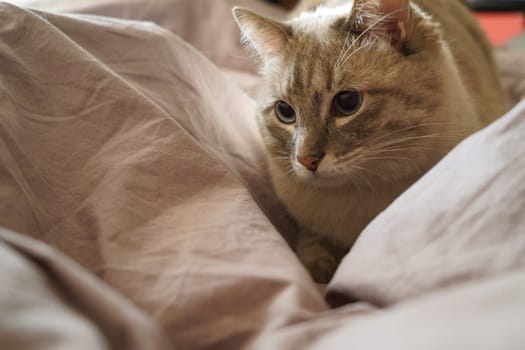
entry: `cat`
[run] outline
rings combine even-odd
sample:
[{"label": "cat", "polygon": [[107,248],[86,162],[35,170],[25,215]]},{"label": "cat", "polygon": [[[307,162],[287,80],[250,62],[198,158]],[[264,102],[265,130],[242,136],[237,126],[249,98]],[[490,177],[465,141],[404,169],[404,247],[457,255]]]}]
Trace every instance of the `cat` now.
[{"label": "cat", "polygon": [[267,152],[269,170],[276,194],[301,228],[295,252],[317,282],[325,283],[330,280],[338,264],[367,224],[465,137],[483,127],[505,112],[508,103],[498,79],[490,46],[474,19],[460,0],[381,0],[327,1],[312,0],[300,2],[289,20],[279,21],[265,17],[245,8],[234,7],[233,12],[247,46],[259,60],[262,82],[257,98],[257,119]]}]

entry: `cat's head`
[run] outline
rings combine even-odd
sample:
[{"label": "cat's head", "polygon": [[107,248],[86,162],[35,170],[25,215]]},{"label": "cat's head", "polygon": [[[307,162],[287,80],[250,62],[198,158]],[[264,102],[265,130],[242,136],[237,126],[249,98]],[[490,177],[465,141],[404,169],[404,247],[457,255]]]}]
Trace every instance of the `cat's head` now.
[{"label": "cat's head", "polygon": [[313,185],[327,186],[361,182],[363,178],[397,180],[423,170],[443,154],[441,133],[445,127],[442,120],[436,120],[435,114],[442,108],[445,86],[438,56],[442,55],[439,49],[441,39],[439,28],[407,0],[356,0],[352,1],[340,1],[341,5],[320,7],[285,22],[279,22],[259,15],[247,9],[236,7],[233,11],[247,45],[258,56],[263,83],[258,100],[259,122],[272,165],[292,177]]}]

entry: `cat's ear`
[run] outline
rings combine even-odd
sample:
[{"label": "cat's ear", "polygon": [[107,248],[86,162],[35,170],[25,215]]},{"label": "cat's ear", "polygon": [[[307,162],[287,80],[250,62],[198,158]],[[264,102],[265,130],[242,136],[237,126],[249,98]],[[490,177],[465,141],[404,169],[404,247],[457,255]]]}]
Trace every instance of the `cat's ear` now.
[{"label": "cat's ear", "polygon": [[[373,22],[369,21],[361,21],[367,27],[376,27],[383,31],[386,31],[386,33],[390,39],[393,46],[397,48],[401,47],[410,40],[412,33],[413,21],[410,4],[410,0],[376,0],[374,3],[376,7],[378,18],[373,20]],[[359,16],[359,7],[367,8],[370,0],[354,0],[354,12]]]},{"label": "cat's ear", "polygon": [[410,0],[379,0],[379,10],[381,15],[386,17],[386,29],[388,30],[394,45],[397,46],[401,46],[410,39],[412,32],[412,17],[410,4]]},{"label": "cat's ear", "polygon": [[232,11],[235,18],[240,28],[244,41],[249,47],[253,48],[256,52],[263,60],[269,58],[274,57],[281,54],[288,41],[291,36],[291,28],[285,24],[262,16],[248,9],[240,7],[234,7]]}]

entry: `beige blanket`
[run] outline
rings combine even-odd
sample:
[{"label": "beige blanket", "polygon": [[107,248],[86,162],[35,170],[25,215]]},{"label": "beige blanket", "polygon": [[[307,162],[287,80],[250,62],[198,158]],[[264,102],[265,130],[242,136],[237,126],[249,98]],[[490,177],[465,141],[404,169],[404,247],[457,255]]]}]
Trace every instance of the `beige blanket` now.
[{"label": "beige blanket", "polygon": [[[281,12],[256,1],[166,0],[109,0],[61,2],[47,0],[24,4],[50,11],[72,11],[85,14],[54,14],[3,3],[0,8],[0,225],[8,229],[0,231],[0,349],[18,349],[403,349],[525,349],[525,231],[525,102],[519,105],[492,125],[466,140],[368,226],[328,287],[327,301],[306,273],[282,237],[293,239],[294,227],[273,194],[265,169],[261,141],[254,122],[253,101],[249,96],[257,82],[254,67],[238,43],[238,32],[229,12],[232,5],[242,3],[280,17]],[[97,17],[86,13],[124,18]]]}]

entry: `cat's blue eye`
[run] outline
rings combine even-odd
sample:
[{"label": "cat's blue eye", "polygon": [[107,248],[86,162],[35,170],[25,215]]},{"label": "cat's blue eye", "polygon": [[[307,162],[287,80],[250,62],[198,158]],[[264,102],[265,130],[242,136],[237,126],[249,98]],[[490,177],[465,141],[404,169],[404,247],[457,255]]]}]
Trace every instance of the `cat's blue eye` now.
[{"label": "cat's blue eye", "polygon": [[362,100],[362,95],[359,91],[355,90],[343,90],[336,94],[333,100],[333,104],[336,110],[344,116],[348,116],[353,114],[357,112],[361,106]]},{"label": "cat's blue eye", "polygon": [[287,124],[291,124],[295,123],[296,119],[296,117],[295,110],[287,103],[283,101],[279,101],[275,103],[275,112],[279,120],[283,123]]}]

